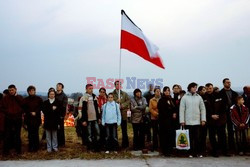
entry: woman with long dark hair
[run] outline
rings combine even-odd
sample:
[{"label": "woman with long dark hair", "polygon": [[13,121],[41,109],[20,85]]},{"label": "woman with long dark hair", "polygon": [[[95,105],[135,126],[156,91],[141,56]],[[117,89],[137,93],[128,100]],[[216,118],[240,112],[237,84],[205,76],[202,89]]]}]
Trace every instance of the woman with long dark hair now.
[{"label": "woman with long dark hair", "polygon": [[161,99],[160,99],[158,103],[159,119],[159,129],[160,141],[160,145],[163,155],[168,156],[169,156],[172,154],[172,150],[174,145],[175,131],[174,121],[176,118],[176,113],[175,106],[171,97],[170,92],[170,88],[166,86],[166,87],[163,88],[163,95]]}]

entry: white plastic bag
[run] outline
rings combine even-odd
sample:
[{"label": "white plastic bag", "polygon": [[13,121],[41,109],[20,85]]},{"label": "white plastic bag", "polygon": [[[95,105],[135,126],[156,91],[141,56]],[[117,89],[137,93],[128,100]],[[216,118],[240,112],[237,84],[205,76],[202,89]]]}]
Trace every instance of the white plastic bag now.
[{"label": "white plastic bag", "polygon": [[181,128],[178,130],[176,130],[176,148],[180,150],[189,150],[190,148],[190,143],[189,134],[189,130],[187,129]]}]

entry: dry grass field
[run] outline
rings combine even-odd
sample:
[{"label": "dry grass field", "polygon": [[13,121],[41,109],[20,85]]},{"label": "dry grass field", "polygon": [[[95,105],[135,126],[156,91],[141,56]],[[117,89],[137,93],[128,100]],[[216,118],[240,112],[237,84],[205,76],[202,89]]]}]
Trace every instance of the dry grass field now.
[{"label": "dry grass field", "polygon": [[[59,152],[56,152],[48,153],[46,149],[46,142],[45,140],[41,140],[40,145],[40,150],[37,152],[28,152],[28,134],[26,130],[22,128],[22,132],[21,136],[22,140],[22,154],[18,156],[15,152],[15,150],[11,150],[10,155],[4,158],[1,154],[0,156],[0,160],[41,160],[62,159],[102,159],[127,158],[131,158],[134,156],[127,150],[132,150],[132,129],[131,124],[128,124],[128,131],[130,143],[130,147],[126,150],[122,150],[118,151],[118,155],[111,152],[110,154],[105,154],[104,151],[98,153],[88,152],[86,151],[86,147],[82,145],[81,140],[81,138],[77,137],[77,135],[74,127],[65,127],[66,142],[66,146],[62,148],[59,148]],[[122,129],[118,128],[119,143],[121,143],[121,130]],[[43,130],[41,127],[40,130],[40,140],[42,137]],[[3,144],[1,141],[1,149],[2,151],[2,146]]]}]

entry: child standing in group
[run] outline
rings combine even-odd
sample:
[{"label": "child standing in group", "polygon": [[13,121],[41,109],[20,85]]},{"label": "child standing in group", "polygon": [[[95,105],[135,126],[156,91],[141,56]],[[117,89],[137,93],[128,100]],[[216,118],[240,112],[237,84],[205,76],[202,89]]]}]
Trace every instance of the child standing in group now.
[{"label": "child standing in group", "polygon": [[116,154],[117,152],[118,146],[117,127],[118,126],[121,124],[121,119],[120,106],[114,101],[114,97],[113,93],[109,93],[108,96],[108,101],[107,103],[103,105],[102,110],[103,111],[102,116],[102,125],[105,126],[106,132],[106,152],[104,153],[109,153],[109,151],[115,151]]},{"label": "child standing in group", "polygon": [[242,96],[238,96],[236,99],[236,104],[231,107],[231,119],[233,123],[234,126],[236,139],[238,150],[239,155],[242,155],[246,153],[247,143],[246,132],[248,128],[249,114],[249,110],[244,104],[244,100]]}]

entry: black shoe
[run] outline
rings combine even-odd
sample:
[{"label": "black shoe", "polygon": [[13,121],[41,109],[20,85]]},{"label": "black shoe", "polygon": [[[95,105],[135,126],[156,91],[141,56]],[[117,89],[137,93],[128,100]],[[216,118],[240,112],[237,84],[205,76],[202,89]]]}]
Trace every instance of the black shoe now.
[{"label": "black shoe", "polygon": [[28,151],[29,152],[34,152],[34,149],[33,148],[29,148]]},{"label": "black shoe", "polygon": [[231,155],[227,153],[222,154],[227,157],[231,157]]},{"label": "black shoe", "polygon": [[125,149],[129,147],[128,145],[122,145],[122,148]]},{"label": "black shoe", "polygon": [[17,154],[20,155],[22,154],[21,150],[16,151]]},{"label": "black shoe", "polygon": [[1,154],[5,157],[9,155],[9,151],[5,151]]},{"label": "black shoe", "polygon": [[220,156],[216,153],[212,153],[212,155],[213,157],[218,158]]},{"label": "black shoe", "polygon": [[138,149],[137,148],[133,148],[133,151],[138,151]]}]

